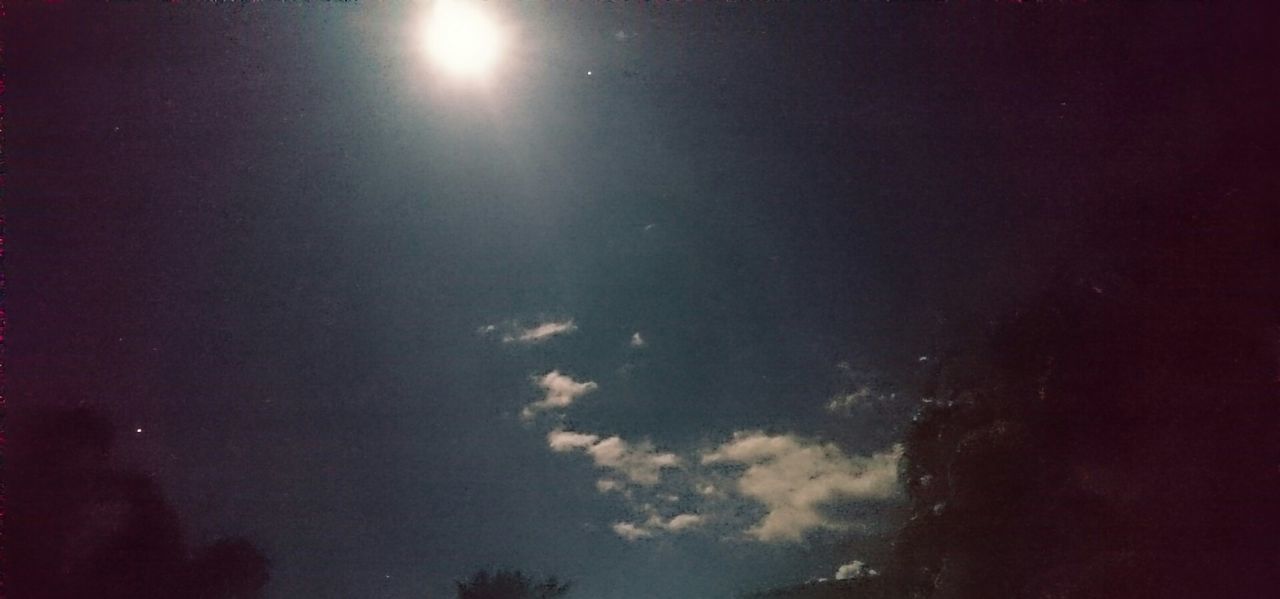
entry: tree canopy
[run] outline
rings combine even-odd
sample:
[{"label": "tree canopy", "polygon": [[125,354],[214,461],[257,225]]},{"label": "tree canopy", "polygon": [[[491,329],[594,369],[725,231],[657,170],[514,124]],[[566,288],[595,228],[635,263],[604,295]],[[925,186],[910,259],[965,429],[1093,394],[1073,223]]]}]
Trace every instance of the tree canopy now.
[{"label": "tree canopy", "polygon": [[185,541],[180,518],[151,477],[112,465],[113,426],[102,414],[83,408],[69,410],[36,408],[21,411],[7,420],[13,441],[6,465],[11,490],[6,525],[8,540],[7,588],[14,597],[130,599],[250,599],[261,597],[269,579],[269,560],[248,540],[232,536],[192,550]]},{"label": "tree canopy", "polygon": [[553,599],[567,595],[570,589],[570,583],[559,581],[554,575],[540,581],[519,571],[501,569],[491,573],[487,570],[479,570],[467,581],[456,582],[458,599]]},{"label": "tree canopy", "polygon": [[1095,263],[1065,268],[1041,296],[995,326],[984,341],[971,343],[931,376],[922,392],[924,404],[908,435],[902,477],[910,499],[910,517],[896,542],[896,574],[909,597],[1253,597],[1275,586],[1278,529],[1271,513],[1277,503],[1277,340],[1278,323],[1274,291],[1275,261],[1254,250],[1276,240],[1274,207],[1258,210],[1239,200],[1263,195],[1233,188],[1234,183],[1200,181],[1182,192],[1181,197],[1223,199],[1218,203],[1168,201],[1119,225],[1096,244],[1106,255]]}]

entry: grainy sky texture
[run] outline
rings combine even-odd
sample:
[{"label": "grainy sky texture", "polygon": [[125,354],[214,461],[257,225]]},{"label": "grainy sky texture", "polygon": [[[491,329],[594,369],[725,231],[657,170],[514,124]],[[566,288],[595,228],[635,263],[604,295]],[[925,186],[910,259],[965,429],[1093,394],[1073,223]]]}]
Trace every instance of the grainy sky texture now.
[{"label": "grainy sky texture", "polygon": [[904,384],[939,358],[936,348],[1035,292],[1060,263],[1088,255],[1097,228],[1207,163],[1268,103],[1239,63],[1259,34],[1254,21],[1201,5],[973,7],[872,3],[482,3],[508,32],[506,48],[486,82],[466,81],[434,67],[421,38],[429,5],[408,3],[66,4],[10,6],[5,35],[11,405],[94,407],[116,427],[115,460],[156,479],[193,541],[243,534],[272,559],[268,597],[450,597],[451,581],[489,564],[562,575],[593,599],[723,598],[741,592],[881,568],[904,505],[898,471],[903,431],[918,400]]}]

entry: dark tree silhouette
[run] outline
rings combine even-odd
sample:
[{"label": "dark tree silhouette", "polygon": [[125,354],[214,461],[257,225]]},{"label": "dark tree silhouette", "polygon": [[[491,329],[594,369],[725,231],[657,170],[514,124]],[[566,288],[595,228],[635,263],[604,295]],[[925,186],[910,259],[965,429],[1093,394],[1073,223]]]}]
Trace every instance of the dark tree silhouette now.
[{"label": "dark tree silhouette", "polygon": [[570,589],[570,583],[558,581],[554,576],[540,581],[526,575],[518,570],[501,570],[491,573],[487,570],[477,571],[468,581],[460,581],[456,582],[458,599],[551,599],[566,596]]},{"label": "dark tree silhouette", "polygon": [[10,510],[6,518],[8,563],[5,571],[8,596],[30,599],[77,599],[87,597],[107,599],[249,599],[260,596],[266,584],[268,562],[247,540],[226,538],[189,555],[177,515],[152,479],[112,467],[109,459],[113,436],[111,426],[103,417],[89,410],[33,410],[8,415],[7,424],[11,435],[6,460]]},{"label": "dark tree silhouette", "polygon": [[195,552],[188,566],[188,583],[193,599],[247,599],[258,596],[269,580],[268,562],[248,540],[237,538],[219,540]]},{"label": "dark tree silhouette", "polygon": [[1218,164],[1225,176],[1202,178],[1178,195],[1143,207],[1097,240],[1102,259],[1063,273],[1031,308],[1012,316],[993,331],[985,345],[956,356],[925,385],[926,402],[908,434],[903,474],[911,504],[910,519],[897,539],[895,573],[905,597],[1261,597],[1275,590],[1280,533],[1272,510],[1280,503],[1277,393],[1280,328],[1275,287],[1278,214],[1271,185],[1241,189],[1240,181],[1258,181],[1252,174]]}]

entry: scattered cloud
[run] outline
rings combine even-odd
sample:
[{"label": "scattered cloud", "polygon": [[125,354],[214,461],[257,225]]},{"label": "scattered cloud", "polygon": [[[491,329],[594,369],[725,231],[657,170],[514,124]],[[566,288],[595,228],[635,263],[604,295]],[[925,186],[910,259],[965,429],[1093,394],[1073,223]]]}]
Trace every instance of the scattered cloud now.
[{"label": "scattered cloud", "polygon": [[643,524],[624,522],[617,522],[612,525],[613,531],[621,537],[629,541],[633,541],[643,538],[649,538],[663,532],[680,533],[702,526],[707,520],[699,514],[686,513],[678,514],[666,520],[654,512]]},{"label": "scattered cloud", "polygon": [[629,541],[635,541],[643,538],[652,537],[653,532],[635,524],[626,522],[617,522],[612,525],[612,530],[619,536]]},{"label": "scattered cloud", "polygon": [[604,493],[615,491],[622,492],[625,488],[625,483],[612,479],[599,479],[596,483],[596,487],[599,492]]},{"label": "scattered cloud", "polygon": [[642,348],[646,346],[646,342],[640,332],[634,332],[630,339],[629,344],[632,348]]},{"label": "scattered cloud", "polygon": [[612,470],[634,483],[641,485],[656,485],[660,480],[662,470],[679,467],[682,461],[676,454],[657,451],[649,441],[629,443],[617,436],[602,439],[595,435],[559,430],[548,433],[548,444],[553,451],[564,452],[579,450],[590,456],[597,467]]},{"label": "scattered cloud", "polygon": [[557,430],[548,434],[548,442],[551,449],[556,452],[566,452],[575,449],[583,449],[588,448],[598,442],[599,438],[597,435],[579,433],[571,431]]},{"label": "scattered cloud", "polygon": [[842,530],[849,526],[823,510],[836,501],[863,500],[883,500],[895,497],[899,491],[897,471],[902,452],[901,445],[868,457],[846,455],[834,444],[815,441],[789,434],[770,435],[759,431],[736,433],[731,441],[702,456],[702,464],[742,464],[747,468],[737,475],[736,489],[740,494],[763,504],[767,510],[765,516],[746,532],[749,536],[763,542],[799,542],[809,532],[817,530]]},{"label": "scattered cloud", "polygon": [[530,327],[524,327],[516,321],[494,324],[490,324],[479,327],[478,333],[485,336],[498,334],[501,341],[508,344],[513,343],[529,345],[539,344],[559,335],[569,334],[577,330],[577,326],[572,318],[560,321],[550,321],[542,322]]},{"label": "scattered cloud", "polygon": [[591,381],[578,382],[570,376],[562,373],[557,370],[553,370],[540,376],[534,377],[534,383],[545,392],[544,398],[528,405],[522,410],[522,417],[526,419],[532,418],[536,413],[549,410],[566,408],[579,398],[597,389],[598,385]]},{"label": "scattered cloud", "polygon": [[836,366],[847,389],[852,389],[839,394],[830,399],[825,407],[828,412],[839,414],[850,415],[856,410],[875,410],[883,408],[897,397],[890,382],[883,376],[869,369],[855,368],[847,362],[840,362]]},{"label": "scattered cloud", "polygon": [[863,561],[855,560],[851,562],[840,566],[835,573],[835,579],[840,580],[857,579],[874,577],[878,575],[877,571],[868,567]]},{"label": "scattered cloud", "polygon": [[855,391],[847,393],[840,394],[832,398],[826,406],[827,411],[835,413],[846,413],[858,407],[866,404],[866,402],[881,398],[881,396],[873,391],[869,386],[862,386]]},{"label": "scattered cloud", "polygon": [[508,343],[515,342],[533,344],[540,343],[558,335],[570,333],[576,331],[577,327],[573,319],[558,322],[554,321],[541,323],[532,327],[519,330],[515,335],[504,336],[503,341]]},{"label": "scattered cloud", "polygon": [[697,514],[686,513],[679,514],[665,521],[658,517],[651,518],[650,524],[655,527],[674,532],[678,532],[700,526],[705,523],[705,518]]}]

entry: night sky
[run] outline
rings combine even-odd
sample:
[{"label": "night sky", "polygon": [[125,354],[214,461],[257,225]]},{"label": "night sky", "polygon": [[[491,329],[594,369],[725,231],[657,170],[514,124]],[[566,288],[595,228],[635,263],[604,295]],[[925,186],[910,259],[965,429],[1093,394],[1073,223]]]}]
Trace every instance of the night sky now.
[{"label": "night sky", "polygon": [[910,384],[941,359],[940,350],[1031,298],[1064,268],[1108,249],[1115,221],[1146,219],[1155,196],[1180,189],[1274,117],[1257,62],[1264,28],[1256,19],[1199,6],[981,8],[916,4],[807,4],[483,3],[508,42],[491,71],[474,78],[436,65],[422,41],[431,6],[406,3],[66,4],[10,6],[5,34],[8,403],[13,410],[81,406],[101,414],[114,430],[113,465],[155,479],[192,545],[231,535],[246,537],[272,561],[267,597],[450,597],[453,581],[481,567],[516,567],[575,580],[579,596],[601,599],[716,598],[828,576],[855,560],[882,569],[905,507],[897,475],[904,432],[919,401]]}]

